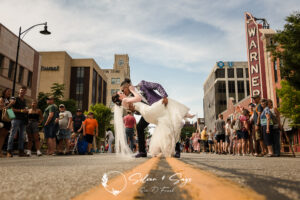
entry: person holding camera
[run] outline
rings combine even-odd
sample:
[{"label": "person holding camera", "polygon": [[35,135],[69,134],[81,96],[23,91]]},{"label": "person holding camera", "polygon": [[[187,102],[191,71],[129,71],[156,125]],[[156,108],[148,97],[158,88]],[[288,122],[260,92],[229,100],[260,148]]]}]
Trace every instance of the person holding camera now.
[{"label": "person holding camera", "polygon": [[12,107],[16,117],[15,119],[12,119],[11,124],[12,125],[8,141],[7,156],[8,157],[13,157],[13,145],[15,136],[18,131],[18,144],[19,156],[21,157],[26,156],[24,152],[24,133],[28,118],[27,119],[28,109],[26,103],[25,97],[27,90],[28,89],[24,86],[19,90],[19,94],[14,103]]}]

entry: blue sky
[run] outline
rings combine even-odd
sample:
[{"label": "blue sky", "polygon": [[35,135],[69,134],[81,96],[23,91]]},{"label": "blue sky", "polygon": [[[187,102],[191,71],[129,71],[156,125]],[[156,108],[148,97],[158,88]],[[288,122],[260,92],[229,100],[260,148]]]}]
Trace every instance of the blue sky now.
[{"label": "blue sky", "polygon": [[38,35],[38,30],[32,30],[23,40],[39,51],[57,51],[66,50],[73,58],[94,58],[101,68],[112,68],[115,54],[129,54],[131,70],[132,83],[137,83],[141,80],[146,80],[161,83],[172,98],[176,99],[191,108],[191,112],[197,113],[199,117],[203,116],[203,84],[216,61],[246,61],[246,55],[244,15],[245,11],[252,13],[255,17],[266,18],[272,29],[278,30],[283,28],[285,17],[295,11],[300,10],[300,0],[294,0],[181,0],[56,0],[0,0],[0,22],[17,34],[19,26],[26,28],[34,24],[47,21],[51,35],[47,36]]}]

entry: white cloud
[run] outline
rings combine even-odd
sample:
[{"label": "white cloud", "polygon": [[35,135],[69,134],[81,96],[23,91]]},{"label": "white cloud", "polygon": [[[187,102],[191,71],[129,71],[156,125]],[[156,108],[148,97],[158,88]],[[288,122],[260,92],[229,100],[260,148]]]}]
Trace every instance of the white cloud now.
[{"label": "white cloud", "polygon": [[[25,37],[25,41],[38,50],[44,51],[65,50],[72,55],[95,58],[99,62],[100,66],[109,67],[113,66],[113,53],[128,53],[131,59],[142,60],[146,63],[173,69],[179,69],[193,73],[198,73],[200,78],[204,80],[217,60],[226,60],[241,61],[246,60],[246,55],[244,23],[244,12],[249,11],[258,17],[266,17],[272,27],[281,28],[284,22],[284,17],[300,6],[299,1],[293,0],[282,1],[278,0],[247,0],[243,1],[237,0],[217,0],[213,1],[207,0],[182,1],[170,0],[139,0],[98,0],[45,0],[41,1],[35,0],[0,0],[0,23],[2,23],[16,34],[20,25],[27,28],[34,24],[47,21],[52,34],[48,36],[38,35],[38,29],[33,30]],[[191,106],[193,110],[202,110],[203,93],[193,91],[202,91],[202,87],[197,81],[194,89],[182,82],[183,88],[171,94],[182,102]],[[184,26],[193,23],[191,29],[184,30],[184,28],[177,27],[182,22]],[[179,78],[174,76],[165,78],[167,80]],[[173,28],[173,32],[169,32],[169,28]],[[182,97],[176,94],[183,93]]]}]

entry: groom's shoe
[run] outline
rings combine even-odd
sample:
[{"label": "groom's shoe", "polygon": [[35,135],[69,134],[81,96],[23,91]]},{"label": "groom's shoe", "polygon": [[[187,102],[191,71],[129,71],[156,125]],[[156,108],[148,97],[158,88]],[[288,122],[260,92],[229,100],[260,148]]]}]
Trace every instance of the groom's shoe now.
[{"label": "groom's shoe", "polygon": [[140,152],[134,157],[138,158],[143,157],[147,157],[147,153],[143,152]]},{"label": "groom's shoe", "polygon": [[176,158],[180,158],[180,152],[176,152],[174,156]]}]

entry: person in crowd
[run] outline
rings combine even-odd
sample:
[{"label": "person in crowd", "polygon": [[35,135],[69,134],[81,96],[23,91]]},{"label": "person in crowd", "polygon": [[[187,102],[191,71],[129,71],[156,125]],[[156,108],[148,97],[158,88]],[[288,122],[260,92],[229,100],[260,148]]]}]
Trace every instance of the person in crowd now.
[{"label": "person in crowd", "polygon": [[189,153],[190,139],[189,137],[186,137],[185,142],[185,152],[188,153]]},{"label": "person in crowd", "polygon": [[77,135],[75,132],[71,134],[70,143],[70,150],[73,150],[78,141],[77,139]]},{"label": "person in crowd", "polygon": [[195,133],[192,134],[192,142],[193,148],[195,152],[199,152],[200,154],[200,134],[198,128]]},{"label": "person in crowd", "polygon": [[272,114],[268,106],[268,100],[266,99],[262,99],[261,101],[261,105],[263,109],[263,110],[260,117],[260,121],[262,128],[263,135],[265,146],[266,144],[268,152],[267,156],[272,158],[273,154],[273,123],[271,115]]},{"label": "person in crowd", "polygon": [[[114,136],[112,131],[111,128],[108,128],[106,132],[106,136],[108,143],[109,147],[108,148],[108,153],[112,153],[112,144],[114,140]],[[133,144],[132,145],[132,151],[133,149]],[[133,143],[133,141],[131,142]]]},{"label": "person in crowd", "polygon": [[77,109],[76,114],[73,116],[72,121],[72,132],[79,134],[79,133],[83,133],[83,125],[82,125],[86,118],[83,113],[81,109]]},{"label": "person in crowd", "polygon": [[[70,146],[70,141],[72,125],[72,115],[70,111],[66,110],[65,106],[64,104],[60,104],[59,107],[59,118],[56,119],[58,124],[59,124],[59,130],[57,136],[58,142],[59,140],[58,149],[58,155],[63,155],[64,153],[64,149],[66,150],[65,154],[67,155],[71,155]],[[63,143],[65,143],[65,148],[63,147]]]},{"label": "person in crowd", "polygon": [[237,135],[235,129],[234,131],[235,120],[232,120],[230,126],[231,135],[230,138],[230,154],[231,152],[234,156],[236,154],[237,150]]},{"label": "person in crowd", "polygon": [[54,103],[54,98],[53,96],[49,96],[48,98],[47,96],[47,102],[48,106],[45,110],[43,116],[44,121],[43,121],[45,137],[47,141],[47,147],[48,145],[47,151],[47,155],[57,155],[55,154],[56,144],[56,126],[55,122],[57,117],[58,117],[58,108]]},{"label": "person in crowd", "polygon": [[252,103],[251,102],[248,106],[249,112],[249,135],[248,146],[248,150],[249,154],[255,155],[254,154],[254,145],[253,140],[255,137],[255,129],[253,117],[254,113],[255,105]]},{"label": "person in crowd", "polygon": [[208,136],[207,131],[207,126],[205,126],[201,133],[201,146],[203,147],[203,151],[206,152],[207,142],[208,137],[206,136]]},{"label": "person in crowd", "polygon": [[192,137],[190,137],[189,140],[189,146],[190,152],[194,152],[193,141]]},{"label": "person in crowd", "polygon": [[93,155],[93,153],[91,152],[93,141],[93,139],[94,135],[98,136],[98,123],[96,119],[94,119],[94,114],[93,112],[89,112],[87,118],[83,123],[83,134],[85,138],[85,139],[88,143],[88,155]]},{"label": "person in crowd", "polygon": [[213,143],[214,149],[214,153],[217,154],[218,152],[218,146],[217,137],[216,130],[214,130],[213,135],[213,141],[214,145]]},{"label": "person in crowd", "polygon": [[270,110],[272,118],[273,124],[273,148],[274,156],[279,157],[280,155],[280,139],[281,137],[279,132],[283,130],[282,128],[280,116],[278,109],[273,106],[273,103],[271,99],[269,99],[268,102],[268,106]]},{"label": "person in crowd", "polygon": [[[256,106],[253,112],[253,122],[255,126],[255,156],[262,156],[265,154],[266,154],[265,146],[263,140],[262,130],[261,128],[260,117],[263,110],[262,105],[261,107],[260,100],[261,100],[260,95],[255,95],[251,98],[254,100]],[[260,148],[261,153],[259,153],[259,146]]]},{"label": "person in crowd", "polygon": [[129,145],[131,150],[133,151],[133,138],[136,128],[136,122],[135,118],[132,113],[131,111],[128,111],[126,116],[123,119],[125,127],[125,131],[127,139]]},{"label": "person in crowd", "polygon": [[25,129],[27,122],[27,117],[28,111],[26,103],[25,97],[27,90],[28,89],[24,86],[20,88],[18,97],[16,99],[12,107],[16,117],[15,119],[12,119],[11,124],[12,125],[11,130],[9,135],[7,153],[7,157],[12,157],[13,155],[13,148],[14,138],[17,132],[18,132],[18,144],[19,156],[26,156],[24,152],[24,135]]},{"label": "person in crowd", "polygon": [[209,129],[208,136],[208,140],[209,152],[212,153],[213,151],[213,145],[214,143],[213,138],[214,136],[212,131],[210,130]]},{"label": "person in crowd", "polygon": [[216,120],[215,125],[216,136],[217,144],[217,148],[218,148],[217,150],[219,154],[222,154],[223,152],[223,143],[225,140],[225,121],[223,119],[223,115],[221,114],[218,115],[218,120]]},{"label": "person in crowd", "polygon": [[229,117],[226,121],[225,130],[225,146],[224,151],[225,153],[229,153],[230,141],[231,130],[230,126],[231,124],[231,120]]},{"label": "person in crowd", "polygon": [[4,157],[4,156],[2,152],[3,145],[11,128],[11,121],[3,121],[2,118],[2,113],[5,112],[5,109],[8,109],[12,107],[15,102],[12,98],[11,100],[11,89],[7,88],[5,88],[2,93],[1,97],[0,98],[0,122],[2,125],[0,128],[0,157]]},{"label": "person in crowd", "polygon": [[34,140],[36,151],[37,149],[37,156],[41,156],[42,154],[40,150],[40,146],[39,129],[39,123],[40,125],[43,121],[43,117],[42,112],[37,106],[37,101],[35,100],[33,100],[31,106],[31,107],[28,111],[28,124],[26,128],[26,130],[28,138],[28,149],[26,153],[27,156],[31,156],[31,151],[33,143]]},{"label": "person in crowd", "polygon": [[243,109],[242,111],[242,115],[239,116],[239,120],[236,121],[236,123],[241,123],[241,129],[239,130],[237,130],[237,139],[239,140],[238,151],[239,155],[241,155],[241,152],[244,157],[246,154],[246,141],[248,140],[249,122],[249,111],[247,109]]}]

